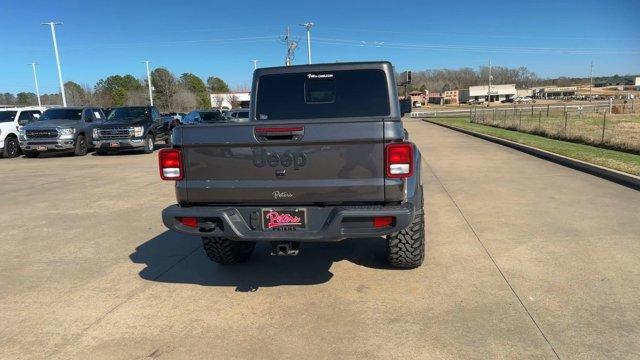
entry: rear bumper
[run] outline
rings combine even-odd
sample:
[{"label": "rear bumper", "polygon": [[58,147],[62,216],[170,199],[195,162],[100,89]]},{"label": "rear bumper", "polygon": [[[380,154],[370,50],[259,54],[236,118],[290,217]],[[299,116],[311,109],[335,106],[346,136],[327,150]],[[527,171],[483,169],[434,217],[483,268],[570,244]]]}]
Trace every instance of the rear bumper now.
[{"label": "rear bumper", "polygon": [[43,140],[34,139],[32,140],[24,140],[20,141],[20,148],[24,151],[60,151],[71,150],[75,149],[75,139],[54,140],[50,140],[42,139]]},{"label": "rear bumper", "polygon": [[[339,241],[346,238],[363,238],[383,236],[399,231],[409,226],[414,216],[413,204],[407,203],[399,206],[340,206],[316,207],[312,206],[304,207],[307,212],[307,229],[302,230],[270,232],[262,230],[260,211],[262,207],[209,207],[205,206],[189,207],[182,207],[178,205],[168,206],[162,213],[163,223],[170,229],[189,235],[208,237],[224,237],[242,241],[295,241],[308,242]],[[373,217],[391,216],[396,219],[391,225],[383,228],[373,228]],[[183,217],[196,217],[199,221],[198,228],[192,228],[184,225],[178,220]],[[223,225],[214,229],[204,225],[208,219],[218,221]]]},{"label": "rear bumper", "polygon": [[143,137],[139,139],[128,139],[106,140],[94,140],[93,144],[96,149],[110,150],[114,151],[121,150],[126,150],[143,148],[145,145]]}]

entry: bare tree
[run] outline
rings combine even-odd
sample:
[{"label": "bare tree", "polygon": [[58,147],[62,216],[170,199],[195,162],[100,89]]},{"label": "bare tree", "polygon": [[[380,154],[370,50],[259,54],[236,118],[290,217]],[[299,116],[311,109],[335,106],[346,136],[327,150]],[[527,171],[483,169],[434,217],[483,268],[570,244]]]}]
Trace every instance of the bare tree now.
[{"label": "bare tree", "polygon": [[196,95],[192,92],[185,89],[181,89],[177,91],[172,100],[173,101],[172,108],[175,111],[187,112],[195,109],[198,104],[198,99]]}]

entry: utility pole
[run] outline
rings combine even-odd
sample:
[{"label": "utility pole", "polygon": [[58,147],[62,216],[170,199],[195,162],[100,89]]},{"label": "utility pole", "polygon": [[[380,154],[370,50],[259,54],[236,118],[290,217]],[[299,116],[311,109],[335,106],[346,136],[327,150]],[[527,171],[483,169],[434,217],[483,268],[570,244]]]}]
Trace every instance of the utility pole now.
[{"label": "utility pole", "polygon": [[589,96],[589,102],[593,101],[592,100],[592,95],[593,77],[593,61],[591,61],[590,68],[590,79]]},{"label": "utility pole", "polygon": [[488,98],[487,107],[490,107],[491,99],[491,94],[492,76],[492,68],[491,59],[489,62],[489,73],[488,92]]},{"label": "utility pole", "polygon": [[310,30],[314,25],[314,23],[312,22],[307,22],[299,25],[302,26],[306,28],[307,34],[307,40],[308,58],[308,64],[311,64],[311,47]]},{"label": "utility pole", "polygon": [[296,40],[292,40],[290,34],[290,30],[289,26],[287,26],[286,33],[282,40],[286,45],[287,47],[287,54],[285,60],[285,65],[289,67],[292,63],[292,61],[295,56],[295,51],[298,45],[298,41]]},{"label": "utility pole", "polygon": [[62,75],[61,68],[59,57],[55,28],[56,25],[62,25],[62,22],[49,22],[47,23],[42,23],[42,25],[49,25],[51,30],[52,38],[57,66],[58,75],[59,83],[63,105],[65,108],[67,105]]},{"label": "utility pole", "polygon": [[149,61],[146,61],[146,60],[142,62],[145,63],[146,67],[147,79],[148,85],[148,89],[150,102],[150,106],[154,106],[153,102],[152,85],[151,80],[149,66]]},{"label": "utility pole", "polygon": [[258,64],[259,60],[254,60],[256,59],[252,60],[250,61],[252,61],[254,66],[254,70],[258,69],[257,68],[257,62]]},{"label": "utility pole", "polygon": [[38,82],[36,68],[37,63],[34,62],[30,64],[32,66],[34,79],[35,83],[36,94],[38,99],[38,106],[42,106],[41,104],[41,100],[40,95]]}]

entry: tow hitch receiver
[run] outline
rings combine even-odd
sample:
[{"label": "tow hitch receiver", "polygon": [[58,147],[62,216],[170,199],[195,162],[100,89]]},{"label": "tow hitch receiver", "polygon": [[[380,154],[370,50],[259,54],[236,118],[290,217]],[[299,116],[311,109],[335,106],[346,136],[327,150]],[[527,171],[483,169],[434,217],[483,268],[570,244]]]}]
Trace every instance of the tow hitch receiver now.
[{"label": "tow hitch receiver", "polygon": [[285,241],[281,242],[272,242],[272,247],[271,256],[294,256],[298,255],[299,249],[299,242],[293,241]]}]

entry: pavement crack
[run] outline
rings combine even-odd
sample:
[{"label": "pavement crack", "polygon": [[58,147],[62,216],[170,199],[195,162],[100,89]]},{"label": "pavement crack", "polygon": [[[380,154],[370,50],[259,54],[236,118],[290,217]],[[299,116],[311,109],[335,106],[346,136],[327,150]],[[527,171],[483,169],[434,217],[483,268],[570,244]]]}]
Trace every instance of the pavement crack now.
[{"label": "pavement crack", "polygon": [[[64,350],[66,350],[71,344],[76,342],[82,338],[88,331],[103,321],[108,316],[152,285],[154,282],[146,282],[132,290],[127,297],[107,310],[107,311],[83,329],[77,334],[47,355],[46,358],[50,358]],[[179,264],[188,258],[201,248],[199,244],[186,254],[157,275],[151,280],[156,281],[176,267]]]},{"label": "pavement crack", "polygon": [[531,313],[513,287],[502,270],[493,257],[475,230],[462,210],[446,187],[437,175],[435,171],[426,160],[422,158],[423,163],[427,166],[435,178],[461,215],[467,226],[471,231],[476,239],[483,249],[499,273],[502,278],[518,301],[536,328],[553,352],[558,360],[561,358]]}]

